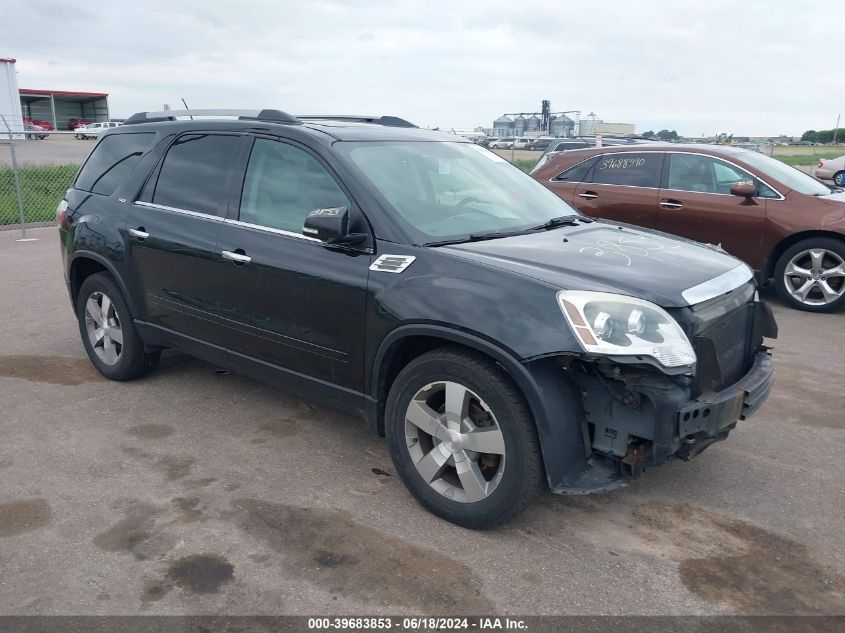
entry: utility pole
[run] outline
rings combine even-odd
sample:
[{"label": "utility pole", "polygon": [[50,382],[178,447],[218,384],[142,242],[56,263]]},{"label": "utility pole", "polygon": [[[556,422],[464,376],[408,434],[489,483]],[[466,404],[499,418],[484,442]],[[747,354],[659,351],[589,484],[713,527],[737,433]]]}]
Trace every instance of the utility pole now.
[{"label": "utility pole", "polygon": [[834,129],[834,133],[832,141],[832,144],[835,145],[836,143],[839,126],[841,114],[838,114],[836,124]]}]

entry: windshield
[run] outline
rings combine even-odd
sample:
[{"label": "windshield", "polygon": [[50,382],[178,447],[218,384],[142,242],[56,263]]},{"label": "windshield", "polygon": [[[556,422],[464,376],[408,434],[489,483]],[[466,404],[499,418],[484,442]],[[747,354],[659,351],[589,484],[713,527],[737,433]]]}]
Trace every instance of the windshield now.
[{"label": "windshield", "polygon": [[411,227],[415,243],[421,243],[466,237],[486,233],[527,229],[561,216],[576,216],[576,211],[553,193],[494,153],[471,143],[441,142],[346,142],[337,144],[374,187]]},{"label": "windshield", "polygon": [[797,169],[768,156],[755,152],[742,152],[742,159],[749,165],[758,169],[789,188],[805,195],[829,195],[831,190],[816,179]]}]

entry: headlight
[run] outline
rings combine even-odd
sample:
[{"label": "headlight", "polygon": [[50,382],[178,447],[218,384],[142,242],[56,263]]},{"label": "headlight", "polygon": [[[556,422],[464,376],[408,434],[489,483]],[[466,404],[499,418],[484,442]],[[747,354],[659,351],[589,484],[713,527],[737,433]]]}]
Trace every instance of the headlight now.
[{"label": "headlight", "polygon": [[678,367],[692,365],[696,362],[696,356],[688,338],[676,321],[662,308],[647,301],[627,296],[608,293],[585,291],[560,291],[557,295],[558,302],[565,317],[578,338],[585,351],[605,355],[650,357],[665,367]]}]

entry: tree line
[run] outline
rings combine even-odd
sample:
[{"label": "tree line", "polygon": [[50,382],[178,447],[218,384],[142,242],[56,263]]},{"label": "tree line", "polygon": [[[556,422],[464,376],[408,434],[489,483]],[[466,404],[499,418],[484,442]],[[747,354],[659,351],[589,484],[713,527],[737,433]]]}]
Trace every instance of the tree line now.
[{"label": "tree line", "polygon": [[845,142],[845,128],[841,128],[817,131],[813,130],[806,131],[802,136],[800,140],[816,143],[833,143],[834,138],[839,142]]}]

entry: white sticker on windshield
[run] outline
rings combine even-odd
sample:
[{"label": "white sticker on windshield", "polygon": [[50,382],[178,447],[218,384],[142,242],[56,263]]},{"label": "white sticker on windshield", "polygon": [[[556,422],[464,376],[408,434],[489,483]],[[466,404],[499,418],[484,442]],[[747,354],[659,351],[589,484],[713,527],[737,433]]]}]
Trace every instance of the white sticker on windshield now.
[{"label": "white sticker on windshield", "polygon": [[471,147],[492,161],[497,162],[507,162],[504,158],[487,149],[475,144],[471,144],[470,147]]},{"label": "white sticker on windshield", "polygon": [[446,175],[446,176],[450,175],[451,168],[450,162],[439,157],[438,162],[438,169],[439,175]]}]

